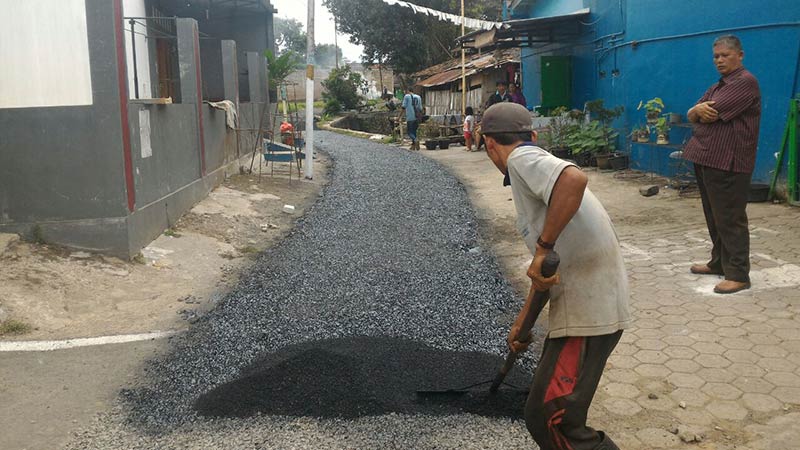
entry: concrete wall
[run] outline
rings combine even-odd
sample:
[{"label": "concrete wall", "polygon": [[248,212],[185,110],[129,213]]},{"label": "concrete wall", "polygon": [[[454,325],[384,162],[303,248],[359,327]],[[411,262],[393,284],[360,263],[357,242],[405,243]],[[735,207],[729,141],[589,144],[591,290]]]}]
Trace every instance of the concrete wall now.
[{"label": "concrete wall", "polygon": [[[123,142],[120,101],[120,83],[115,40],[114,3],[103,0],[86,0],[86,12],[93,97],[93,104],[89,106],[63,106],[57,107],[0,109],[0,229],[26,230],[36,223],[48,223],[124,217],[127,213]],[[53,224],[51,233],[61,234]],[[90,245],[78,237],[77,241]]]},{"label": "concrete wall", "polygon": [[[225,112],[202,103],[202,75],[199,67],[200,53],[197,24],[191,19],[178,19],[178,47],[181,82],[181,104],[160,105],[141,101],[129,102],[121,0],[86,0],[86,16],[93,98],[93,105],[0,109],[0,230],[30,234],[37,226],[46,241],[126,257],[134,255],[229,175],[238,172],[241,154],[248,155],[254,141],[251,137],[249,150],[237,150],[237,131],[227,128]],[[220,60],[222,77],[221,86],[235,103],[236,45],[226,40]],[[242,125],[256,127],[262,104],[241,104],[245,119]],[[257,83],[267,85],[262,61],[256,61]]]}]

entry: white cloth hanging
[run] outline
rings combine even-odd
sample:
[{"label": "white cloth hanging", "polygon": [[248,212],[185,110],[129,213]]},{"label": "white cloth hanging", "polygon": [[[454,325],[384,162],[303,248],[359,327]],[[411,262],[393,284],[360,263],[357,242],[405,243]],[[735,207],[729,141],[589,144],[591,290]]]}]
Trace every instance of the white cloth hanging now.
[{"label": "white cloth hanging", "polygon": [[[426,14],[435,17],[440,20],[449,22],[460,25],[462,20],[461,16],[440,11],[420,6],[400,0],[381,0],[388,5],[395,5],[412,9],[416,14]],[[464,23],[466,28],[489,30],[495,28],[500,28],[502,24],[501,22],[495,22],[487,21],[471,18],[464,18]]]}]

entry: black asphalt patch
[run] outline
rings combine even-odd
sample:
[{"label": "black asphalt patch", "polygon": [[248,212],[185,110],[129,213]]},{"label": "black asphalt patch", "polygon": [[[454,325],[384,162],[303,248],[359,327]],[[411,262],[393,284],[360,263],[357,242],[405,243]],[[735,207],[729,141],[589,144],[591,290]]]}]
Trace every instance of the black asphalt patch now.
[{"label": "black asphalt patch", "polygon": [[422,398],[415,394],[419,390],[442,390],[459,388],[492,379],[504,361],[496,355],[476,352],[459,352],[437,349],[422,343],[408,340],[374,337],[351,338],[317,341],[291,346],[258,359],[235,380],[220,386],[199,398],[195,406],[201,415],[216,417],[248,417],[258,414],[288,416],[304,416],[328,418],[352,418],[397,413],[417,413],[447,415],[463,412],[485,416],[521,419],[531,373],[519,366],[507,376],[506,382],[519,388],[503,387],[497,394],[488,394],[489,383],[472,388],[464,395],[446,395]]}]

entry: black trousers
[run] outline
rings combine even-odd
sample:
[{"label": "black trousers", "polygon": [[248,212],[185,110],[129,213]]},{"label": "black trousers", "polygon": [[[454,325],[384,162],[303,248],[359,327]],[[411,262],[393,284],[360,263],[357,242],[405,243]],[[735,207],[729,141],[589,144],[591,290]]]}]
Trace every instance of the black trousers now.
[{"label": "black trousers", "polygon": [[710,269],[724,273],[725,279],[742,282],[749,282],[750,263],[749,252],[750,241],[746,209],[751,177],[751,173],[737,173],[695,164],[694,168],[702,202],[705,218],[712,244],[711,258],[707,264]]},{"label": "black trousers", "polygon": [[541,450],[619,450],[610,438],[601,431],[597,431],[586,425],[588,410],[609,356],[617,344],[622,334],[621,330],[613,334],[587,337],[566,337],[546,340],[538,367],[535,373],[525,408],[526,426]]}]

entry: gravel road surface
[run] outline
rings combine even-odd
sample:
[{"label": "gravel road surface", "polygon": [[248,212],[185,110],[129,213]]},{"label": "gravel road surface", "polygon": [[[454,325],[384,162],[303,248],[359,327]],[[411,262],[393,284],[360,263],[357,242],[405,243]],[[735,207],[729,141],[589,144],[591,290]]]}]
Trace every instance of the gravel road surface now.
[{"label": "gravel road surface", "polygon": [[[76,435],[69,449],[241,448],[256,449],[452,449],[535,448],[519,418],[525,394],[510,387],[496,399],[485,394],[485,386],[465,396],[420,401],[415,390],[456,388],[492,378],[504,357],[506,327],[501,320],[519,308],[491,253],[481,249],[475,217],[463,186],[436,162],[402,149],[327,132],[317,132],[317,146],[335,162],[330,184],[312,208],[283,242],[265,253],[219,306],[196,323],[189,332],[172,339],[169,352],[147,364],[138,384],[122,392],[119,407]],[[509,376],[509,382],[524,389],[530,378],[531,357]]]}]

